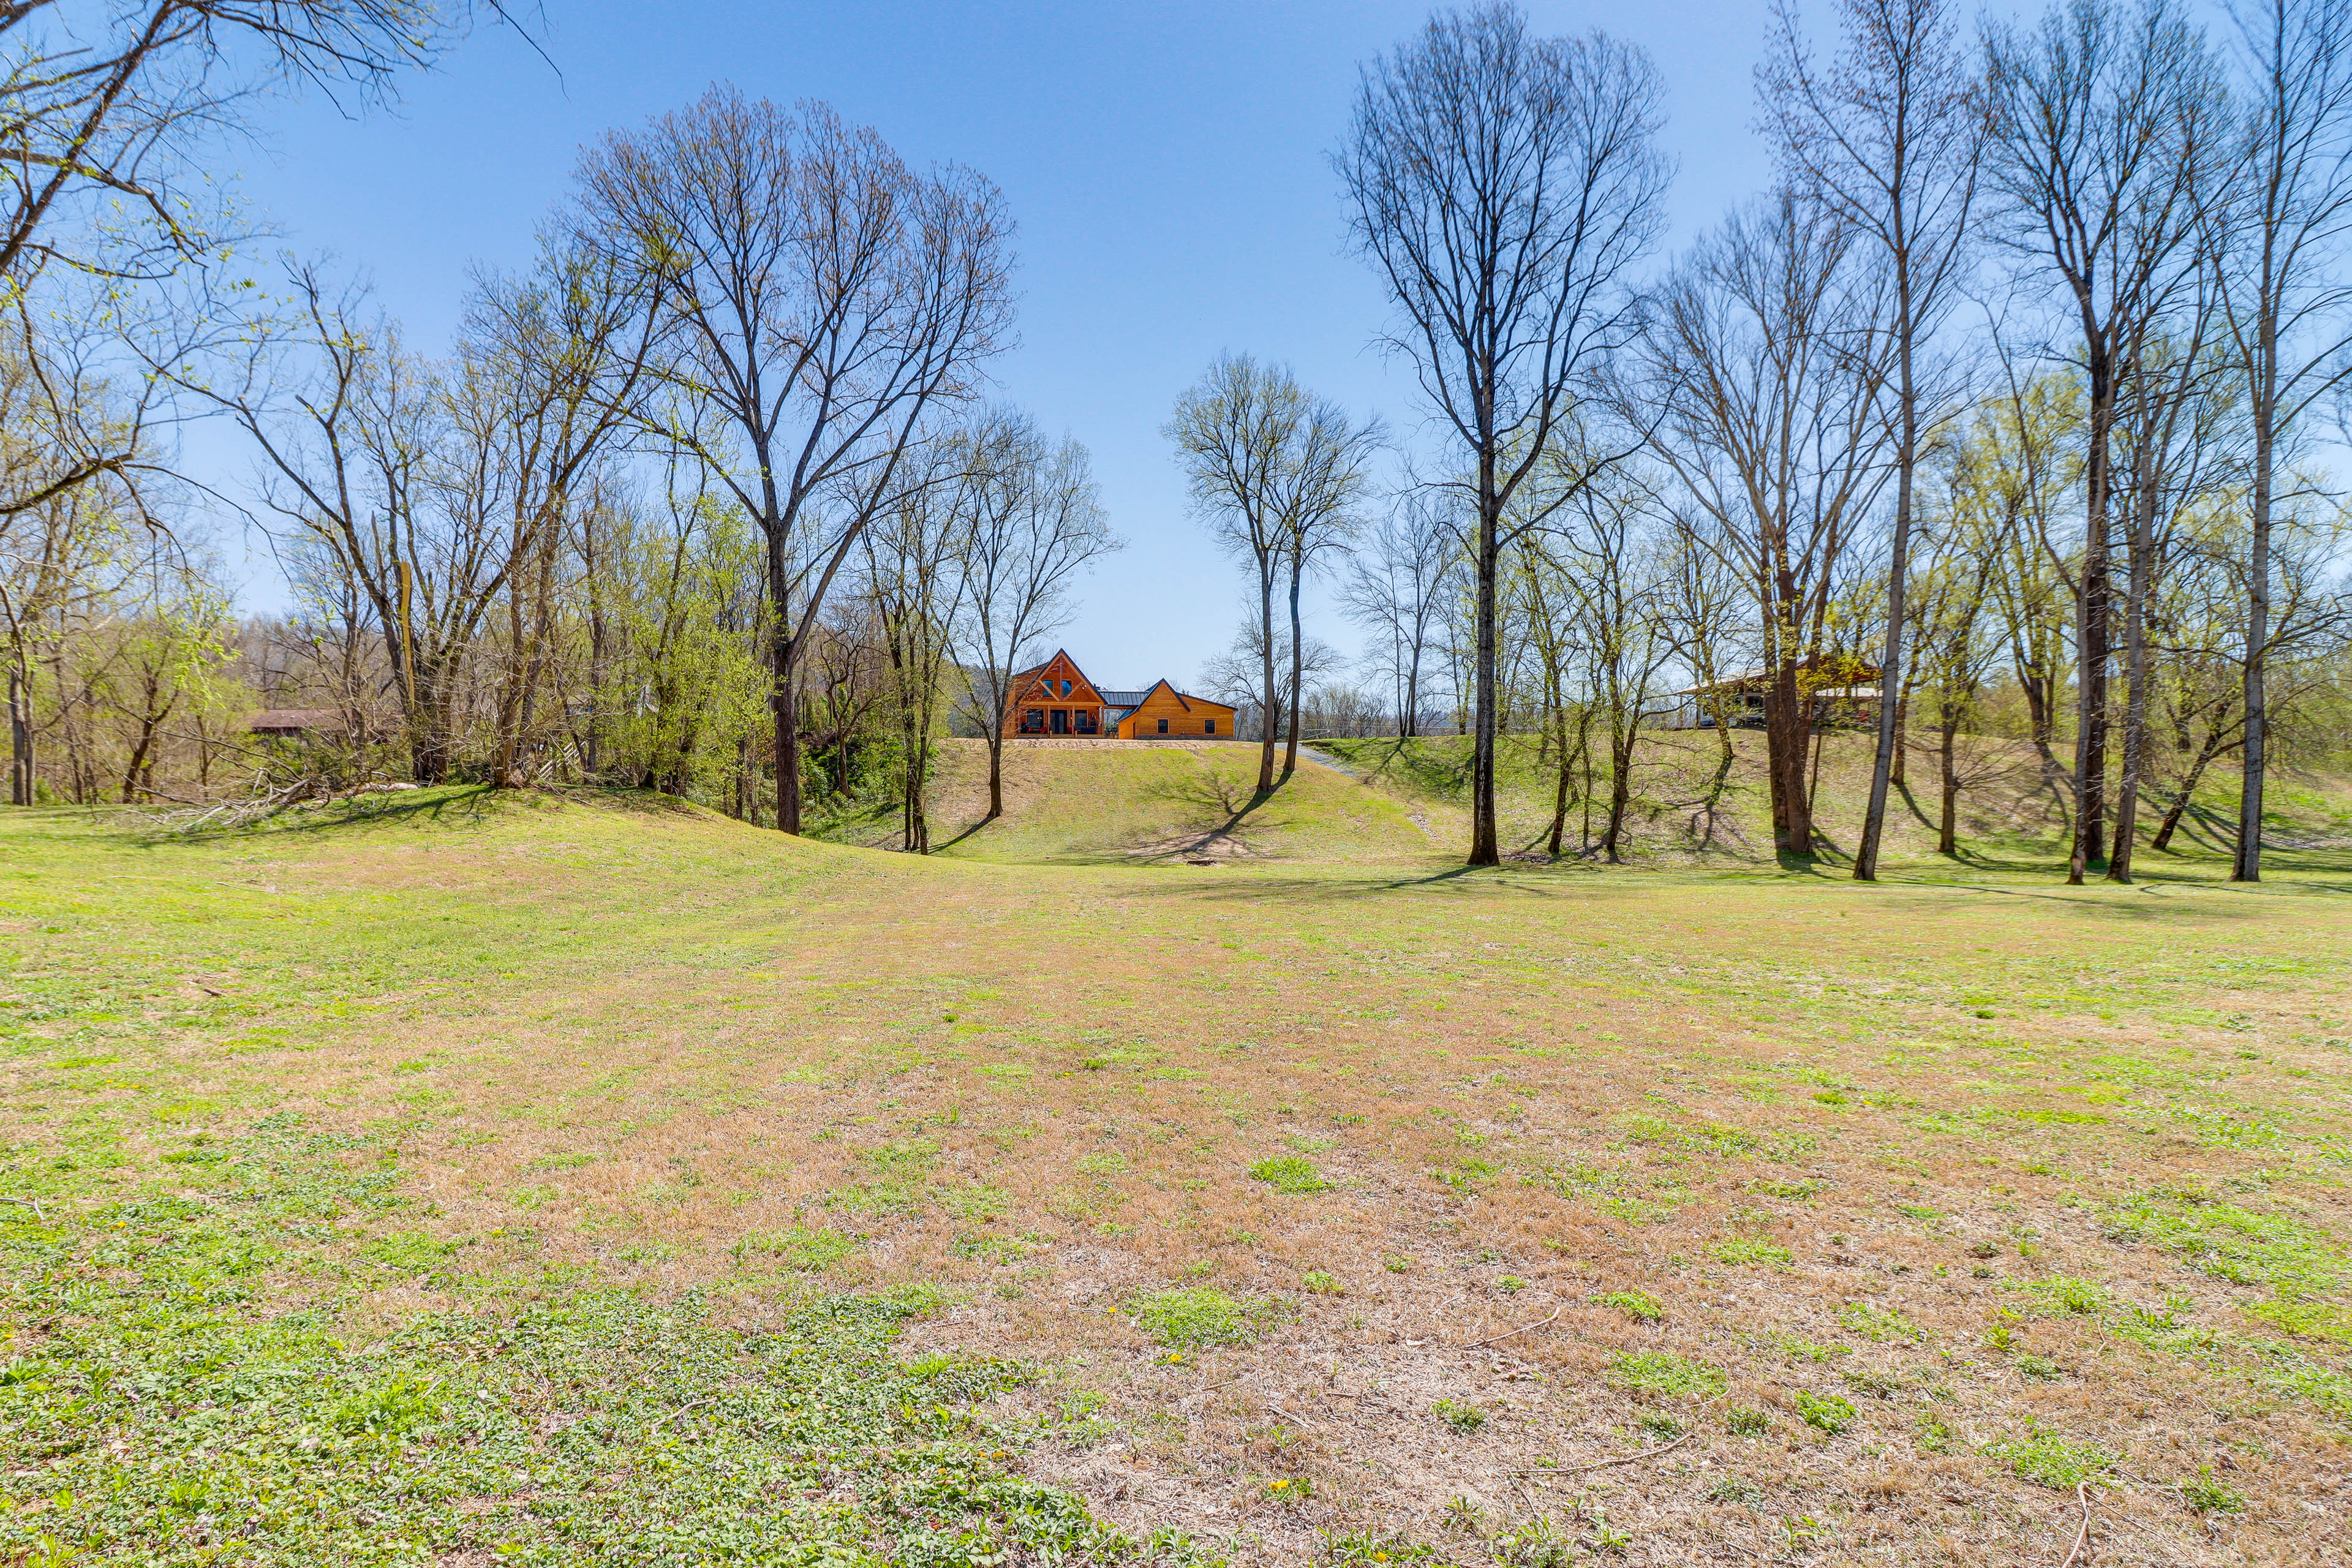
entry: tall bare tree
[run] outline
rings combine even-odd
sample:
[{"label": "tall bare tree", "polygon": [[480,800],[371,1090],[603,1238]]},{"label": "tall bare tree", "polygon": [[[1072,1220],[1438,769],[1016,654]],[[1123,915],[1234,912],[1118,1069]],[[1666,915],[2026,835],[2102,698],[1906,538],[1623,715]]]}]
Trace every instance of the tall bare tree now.
[{"label": "tall bare tree", "polygon": [[2077,703],[2074,830],[2068,880],[2075,883],[2109,857],[2105,835],[2113,630],[2111,447],[2119,388],[2132,369],[2127,357],[2194,280],[2201,262],[2200,205],[2220,119],[2221,83],[2200,35],[2168,0],[2146,0],[2129,12],[2115,0],[2063,0],[2031,36],[1996,29],[1989,45],[1993,110],[1988,177],[2002,205],[2007,241],[2060,284],[2075,325],[2078,362],[2085,384],[2084,539],[2076,586]]},{"label": "tall bare tree", "polygon": [[1446,576],[1457,558],[1459,534],[1443,521],[1444,492],[1415,485],[1401,492],[1370,529],[1369,548],[1357,551],[1341,594],[1341,604],[1350,617],[1372,628],[1381,642],[1371,656],[1389,674],[1401,739],[1415,737],[1424,694],[1423,671],[1441,611]]},{"label": "tall bare tree", "polygon": [[[1475,601],[1471,865],[1497,865],[1495,758],[1498,714],[1499,569],[1505,549],[1632,449],[1591,446],[1592,424],[1577,417],[1583,395],[1606,357],[1632,334],[1639,315],[1627,274],[1652,247],[1671,166],[1655,147],[1663,89],[1646,54],[1597,32],[1579,37],[1538,38],[1516,5],[1493,5],[1435,15],[1419,35],[1362,69],[1349,142],[1334,160],[1349,197],[1354,242],[1377,268],[1404,319],[1387,342],[1414,363],[1423,395],[1460,443],[1472,532],[1465,552]],[[1512,508],[1518,491],[1538,467],[1568,460],[1576,481],[1555,489],[1546,509]]]},{"label": "tall bare tree", "polygon": [[1897,740],[1897,692],[1903,688],[1905,597],[1917,475],[1926,431],[1942,413],[1955,387],[1928,363],[1929,347],[1962,284],[1985,121],[1980,83],[1961,44],[1959,0],[1837,0],[1841,50],[1826,64],[1816,59],[1791,0],[1775,6],[1770,58],[1758,70],[1766,126],[1775,138],[1785,174],[1801,191],[1875,247],[1887,278],[1893,367],[1895,503],[1889,554],[1876,744],[1869,795],[1852,873],[1858,879],[1874,879]]},{"label": "tall bare tree", "polygon": [[1381,436],[1377,419],[1356,424],[1336,402],[1318,398],[1310,404],[1294,451],[1277,477],[1278,500],[1284,534],[1289,626],[1286,737],[1283,775],[1296,773],[1304,712],[1307,640],[1302,619],[1301,595],[1304,581],[1318,568],[1322,559],[1346,547],[1361,523],[1355,509],[1367,482],[1368,465]]},{"label": "tall bare tree", "polygon": [[930,845],[926,788],[941,710],[949,696],[946,685],[949,658],[968,583],[964,558],[971,545],[971,507],[957,505],[962,489],[979,478],[973,469],[979,448],[964,430],[933,437],[908,472],[898,498],[865,536],[865,591],[876,605],[889,669],[888,698],[897,716],[901,767],[901,848],[928,855]]},{"label": "tall bare tree", "polygon": [[[1364,484],[1366,461],[1378,437],[1376,425],[1358,425],[1333,401],[1313,397],[1286,366],[1262,364],[1250,355],[1226,354],[1213,363],[1200,382],[1181,395],[1165,429],[1185,473],[1193,507],[1223,548],[1254,573],[1258,620],[1254,643],[1262,659],[1259,791],[1274,789],[1276,735],[1272,714],[1288,712],[1289,743],[1283,773],[1296,771],[1303,651],[1300,600],[1303,582],[1316,558],[1342,542],[1356,523],[1351,509]],[[1276,595],[1286,576],[1291,634],[1286,688],[1276,671]]]},{"label": "tall bare tree", "polygon": [[1051,445],[1026,415],[993,409],[972,424],[966,477],[958,489],[958,505],[964,510],[964,592],[958,637],[969,685],[964,700],[965,712],[984,737],[989,759],[989,821],[1003,815],[1003,758],[1005,730],[1019,676],[1043,652],[1042,640],[1067,623],[1078,576],[1095,559],[1123,546],[1108,527],[1086,448],[1071,438]]},{"label": "tall bare tree", "polygon": [[612,249],[659,275],[668,327],[663,373],[716,413],[731,439],[704,440],[701,423],[674,427],[761,530],[767,547],[780,829],[797,834],[802,823],[796,685],[799,660],[861,532],[897,489],[893,479],[929,410],[974,395],[982,363],[1007,341],[1012,315],[1010,222],[993,185],[955,164],[916,174],[870,129],[850,126],[822,103],[789,110],[723,86],[632,132],[612,132],[583,158],[578,177],[583,221]]},{"label": "tall bare tree", "polygon": [[558,618],[557,574],[573,513],[593,509],[596,479],[627,424],[640,417],[658,316],[660,275],[624,263],[562,231],[550,231],[534,268],[520,277],[484,277],[467,312],[452,402],[469,454],[464,502],[485,512],[482,523],[502,539],[506,658],[497,694],[497,750],[491,779],[504,788],[524,784],[523,752],[547,720],[537,706],[549,673]]},{"label": "tall bare tree", "polygon": [[2352,0],[2240,0],[2229,7],[2242,78],[2238,120],[2221,179],[2228,196],[2211,214],[2224,338],[2242,384],[2251,448],[2243,684],[2243,766],[2233,880],[2259,881],[2271,713],[2266,679],[2277,636],[2273,552],[2283,468],[2305,416],[2352,373],[2352,278],[2343,268],[2352,230]]},{"label": "tall bare tree", "polygon": [[1633,374],[1622,388],[1655,453],[1711,525],[1692,536],[1734,567],[1753,594],[1761,675],[1769,682],[1765,715],[1767,763],[1776,848],[1792,856],[1811,856],[1817,843],[1805,767],[1811,742],[1812,687],[1824,657],[1833,581],[1890,475],[1882,398],[1893,368],[1895,335],[1886,330],[1891,291],[1857,249],[1854,231],[1797,194],[1785,190],[1700,242],[1658,292]]}]

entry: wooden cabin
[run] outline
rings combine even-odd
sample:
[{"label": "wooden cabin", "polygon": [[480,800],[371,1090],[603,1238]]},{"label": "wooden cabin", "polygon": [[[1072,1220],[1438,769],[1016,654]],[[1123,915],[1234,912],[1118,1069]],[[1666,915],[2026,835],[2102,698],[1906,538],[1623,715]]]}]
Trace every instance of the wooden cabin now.
[{"label": "wooden cabin", "polygon": [[1008,737],[1081,737],[1129,739],[1233,738],[1235,709],[1179,691],[1164,679],[1141,690],[1102,689],[1091,681],[1065,651],[1058,650],[1047,662],[1016,674],[1004,731]]},{"label": "wooden cabin", "polygon": [[[1762,728],[1773,686],[1772,671],[1759,669],[1738,673],[1711,684],[1696,686],[1650,699],[1639,718],[1644,726],[1676,730],[1713,728],[1718,709],[1732,728]],[[1811,722],[1822,728],[1866,728],[1875,725],[1880,697],[1878,668],[1849,656],[1813,656],[1798,664],[1797,683],[1800,695],[1811,703]]]}]

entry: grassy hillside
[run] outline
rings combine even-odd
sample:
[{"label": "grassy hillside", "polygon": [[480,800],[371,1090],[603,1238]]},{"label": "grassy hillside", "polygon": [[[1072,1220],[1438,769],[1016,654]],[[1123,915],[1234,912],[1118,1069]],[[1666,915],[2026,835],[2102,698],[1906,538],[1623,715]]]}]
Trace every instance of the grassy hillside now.
[{"label": "grassy hillside", "polygon": [[[1164,864],[1286,862],[1407,863],[1445,849],[1412,820],[1416,809],[1381,792],[1365,790],[1326,766],[1307,764],[1267,798],[1256,797],[1257,747],[1236,742],[1196,742],[1181,747],[1076,742],[1013,742],[1005,751],[1005,815],[986,822],[986,750],[980,742],[958,740],[943,744],[931,795],[936,849],[960,858],[1041,862]],[[894,818],[848,836],[877,847],[898,843]]]},{"label": "grassy hillside", "polygon": [[[1732,762],[1726,769],[1717,735],[1700,731],[1644,731],[1637,755],[1625,859],[1652,866],[1769,862],[1772,842],[1762,735],[1735,731]],[[1961,868],[2026,870],[2062,863],[2068,851],[2065,791],[2025,742],[1963,739],[1957,769],[1963,782],[1958,816]],[[1393,739],[1322,742],[1318,748],[1381,792],[1417,807],[1451,847],[1465,841],[1469,743],[1462,737],[1442,736],[1402,742]],[[2284,854],[2352,847],[2352,780],[2281,771],[2270,790],[2267,841]],[[2227,858],[2236,814],[2236,776],[2218,770],[2207,776],[2166,855],[2146,849],[2171,795],[2166,790],[2143,807],[2140,865],[2148,875],[2198,874],[2217,857]],[[1506,853],[1542,854],[1547,845],[1556,783],[1551,764],[1530,736],[1504,736],[1498,748],[1498,805]],[[1824,739],[1816,798],[1818,826],[1830,843],[1825,864],[1843,865],[1859,828],[1869,789],[1871,738],[1838,732]],[[1934,756],[1915,752],[1891,803],[1884,856],[1924,866],[1941,862],[1936,853],[1939,796]],[[1587,826],[1580,801],[1570,807],[1565,846],[1573,854]],[[1597,782],[1589,833],[1597,842],[1605,811],[1606,778]]]},{"label": "grassy hillside", "polygon": [[2352,1528],[2340,1478],[2352,1446],[2352,856],[2310,849],[2258,889],[2193,879],[2069,890],[2039,875],[1904,871],[1872,888],[1756,865],[1638,871],[1265,858],[1217,868],[924,860],[785,839],[655,800],[444,791],[394,795],[206,837],[65,812],[0,815],[0,1447],[8,1454],[0,1562],[247,1563],[1234,1561],[1250,1563],[1687,1561],[2058,1562],[2090,1498],[2103,1550],[2175,1565],[2326,1560]]}]

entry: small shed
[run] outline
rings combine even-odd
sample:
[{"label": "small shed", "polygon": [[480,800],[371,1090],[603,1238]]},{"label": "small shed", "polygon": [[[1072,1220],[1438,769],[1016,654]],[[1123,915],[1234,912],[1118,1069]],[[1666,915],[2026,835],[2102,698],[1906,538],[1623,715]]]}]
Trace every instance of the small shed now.
[{"label": "small shed", "polygon": [[351,715],[340,709],[267,709],[249,717],[245,728],[252,734],[269,739],[341,741],[352,731]]}]

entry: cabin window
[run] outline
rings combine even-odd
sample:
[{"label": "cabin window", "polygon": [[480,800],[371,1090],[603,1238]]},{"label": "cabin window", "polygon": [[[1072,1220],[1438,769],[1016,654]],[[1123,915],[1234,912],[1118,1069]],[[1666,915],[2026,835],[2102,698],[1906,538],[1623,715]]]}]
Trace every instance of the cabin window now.
[{"label": "cabin window", "polygon": [[1025,710],[1021,728],[1024,732],[1042,732],[1045,727],[1044,710],[1037,709]]},{"label": "cabin window", "polygon": [[1069,710],[1057,708],[1052,710],[1052,734],[1067,734],[1069,727]]},{"label": "cabin window", "polygon": [[1169,732],[1169,720],[1161,719],[1157,721],[1157,733],[1165,734]]},{"label": "cabin window", "polygon": [[1204,721],[1204,733],[1213,736],[1216,732],[1216,721],[1213,719]]},{"label": "cabin window", "polygon": [[1082,735],[1094,735],[1097,730],[1097,716],[1094,710],[1079,710],[1076,714],[1076,731]]}]

